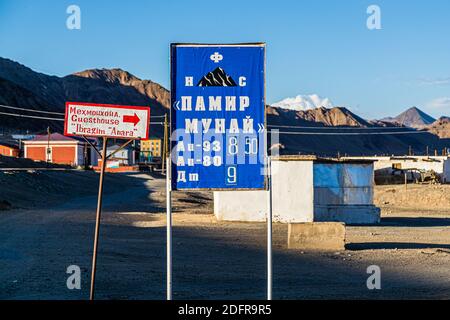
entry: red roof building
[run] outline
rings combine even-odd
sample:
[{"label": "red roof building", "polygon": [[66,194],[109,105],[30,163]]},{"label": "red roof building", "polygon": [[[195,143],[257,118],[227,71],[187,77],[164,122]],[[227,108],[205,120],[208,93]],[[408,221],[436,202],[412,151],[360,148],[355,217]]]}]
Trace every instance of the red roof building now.
[{"label": "red roof building", "polygon": [[[54,133],[50,135],[36,135],[34,139],[23,142],[24,146],[24,157],[37,161],[47,161],[52,163],[69,165],[74,166],[97,165],[97,161],[98,159],[96,151],[84,140],[76,137],[67,137],[58,133]],[[95,144],[95,140],[90,141]]]}]

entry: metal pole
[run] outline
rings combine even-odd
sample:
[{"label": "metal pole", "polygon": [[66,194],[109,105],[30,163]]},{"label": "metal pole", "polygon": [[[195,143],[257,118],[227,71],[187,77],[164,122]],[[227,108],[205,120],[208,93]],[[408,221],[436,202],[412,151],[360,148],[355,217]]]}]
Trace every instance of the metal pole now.
[{"label": "metal pole", "polygon": [[94,300],[95,279],[98,243],[100,223],[102,205],[103,185],[104,176],[106,165],[107,158],[106,154],[107,150],[107,139],[105,136],[103,139],[102,162],[99,183],[98,199],[96,217],[96,222],[94,240],[94,245],[92,263],[91,281],[90,292],[90,300]]},{"label": "metal pole", "polygon": [[166,160],[166,217],[167,223],[166,221],[167,251],[166,253],[167,257],[167,300],[172,300],[172,219],[171,196],[171,169],[170,160],[169,156]]},{"label": "metal pole", "polygon": [[164,122],[163,141],[162,152],[161,156],[162,160],[162,173],[166,172],[167,174],[167,167],[165,172],[165,166],[169,165],[167,164],[169,163],[165,163],[165,161],[167,157],[167,144],[166,144],[168,136],[167,129],[168,128],[167,121],[167,114],[165,114],[164,117]]},{"label": "metal pole", "polygon": [[408,183],[407,176],[407,172],[405,169],[404,173],[404,177],[405,189],[407,189]]},{"label": "metal pole", "polygon": [[269,155],[268,160],[267,170],[268,178],[268,197],[267,204],[268,208],[267,217],[267,300],[272,300],[272,188],[271,165],[271,158]]}]

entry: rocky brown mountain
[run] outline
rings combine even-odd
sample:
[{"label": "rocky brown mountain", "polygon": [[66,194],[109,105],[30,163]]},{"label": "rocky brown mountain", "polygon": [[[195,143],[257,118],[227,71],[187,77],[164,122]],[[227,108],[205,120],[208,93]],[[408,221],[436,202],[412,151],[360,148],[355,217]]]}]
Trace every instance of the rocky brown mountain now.
[{"label": "rocky brown mountain", "polygon": [[[59,112],[64,113],[65,101],[75,101],[96,103],[137,105],[150,106],[152,115],[162,115],[168,112],[170,104],[170,92],[158,84],[148,80],[142,80],[121,69],[100,69],[88,70],[63,77],[50,76],[36,72],[27,67],[8,59],[0,58],[0,104],[31,109]],[[24,118],[16,118],[0,114],[0,126],[3,130],[18,131],[43,131],[49,125],[55,130],[62,131],[62,122],[37,121]],[[162,126],[156,125],[150,129],[153,135],[162,136]],[[39,115],[35,113],[23,112],[28,115]],[[1,108],[0,112],[7,109]]]},{"label": "rocky brown mountain", "polygon": [[423,128],[433,123],[437,119],[435,119],[418,108],[416,107],[412,107],[403,112],[394,118],[390,117],[382,119],[383,121],[390,122],[398,123],[398,124],[414,128]]},{"label": "rocky brown mountain", "polygon": [[166,112],[170,105],[170,92],[159,84],[148,80],[142,80],[123,70],[119,69],[93,69],[73,74],[73,76],[89,79],[94,79],[104,83],[109,83],[113,85],[133,87],[141,96],[145,97],[158,104],[158,109],[163,106],[164,110],[157,110],[159,115],[162,112]]},{"label": "rocky brown mountain", "polygon": [[441,138],[449,139],[450,137],[450,117],[441,117],[433,123],[428,127],[428,130],[434,134],[438,135]]},{"label": "rocky brown mountain", "polygon": [[297,111],[298,117],[305,120],[313,122],[320,123],[326,126],[338,126],[361,127],[366,127],[371,125],[367,121],[356,115],[347,109],[343,107],[336,107],[329,109],[324,107],[314,109],[301,111]]}]

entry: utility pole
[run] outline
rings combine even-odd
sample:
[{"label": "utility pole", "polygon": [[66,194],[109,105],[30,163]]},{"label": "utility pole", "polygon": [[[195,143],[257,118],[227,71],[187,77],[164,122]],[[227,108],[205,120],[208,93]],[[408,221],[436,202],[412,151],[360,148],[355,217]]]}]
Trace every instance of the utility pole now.
[{"label": "utility pole", "polygon": [[22,145],[22,139],[19,139],[19,157],[24,157],[24,155]]},{"label": "utility pole", "polygon": [[46,158],[46,162],[49,163],[50,161],[50,152],[51,154],[50,147],[50,137],[51,135],[50,128],[48,125],[47,129],[48,139],[47,143]]}]

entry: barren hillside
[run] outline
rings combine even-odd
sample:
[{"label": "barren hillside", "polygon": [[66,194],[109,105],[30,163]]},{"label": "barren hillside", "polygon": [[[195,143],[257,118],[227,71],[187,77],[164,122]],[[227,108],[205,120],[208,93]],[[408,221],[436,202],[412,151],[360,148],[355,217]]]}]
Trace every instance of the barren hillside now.
[{"label": "barren hillside", "polygon": [[428,130],[434,134],[438,135],[441,138],[446,138],[446,139],[450,138],[450,118],[448,117],[441,117],[441,118],[437,120],[432,124],[428,127]]}]

